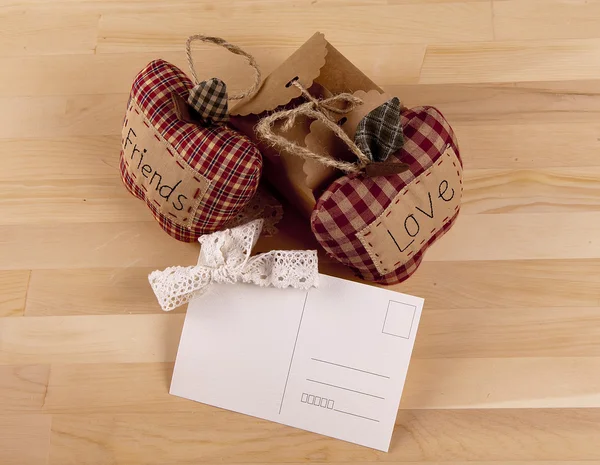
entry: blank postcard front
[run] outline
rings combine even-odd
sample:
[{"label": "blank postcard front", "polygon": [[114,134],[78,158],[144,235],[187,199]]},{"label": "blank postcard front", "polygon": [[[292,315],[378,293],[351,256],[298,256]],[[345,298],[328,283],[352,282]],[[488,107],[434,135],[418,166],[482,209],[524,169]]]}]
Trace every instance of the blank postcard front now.
[{"label": "blank postcard front", "polygon": [[187,312],[171,385],[171,394],[381,450],[388,450],[421,314],[423,299],[380,288],[322,275],[319,288],[307,290],[264,288],[250,284],[214,285],[209,293],[192,301]]}]

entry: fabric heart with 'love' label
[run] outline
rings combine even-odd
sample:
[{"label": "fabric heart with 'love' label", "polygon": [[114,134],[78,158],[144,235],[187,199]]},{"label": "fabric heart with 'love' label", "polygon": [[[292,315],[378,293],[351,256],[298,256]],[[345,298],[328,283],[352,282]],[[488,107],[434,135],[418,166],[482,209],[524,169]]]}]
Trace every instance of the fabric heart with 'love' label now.
[{"label": "fabric heart with 'love' label", "polygon": [[[292,109],[284,109],[263,118],[256,127],[259,136],[278,150],[344,172],[326,187],[317,199],[311,215],[311,228],[316,238],[328,254],[356,271],[364,279],[385,284],[394,284],[407,279],[418,267],[427,248],[442,236],[454,223],[459,212],[462,193],[462,164],[456,139],[450,125],[438,110],[432,107],[403,108],[397,98],[382,99],[383,94],[370,95],[370,103],[379,102],[365,111],[363,99],[345,92],[324,98],[315,97],[296,80],[290,83],[299,88],[308,101]],[[315,119],[303,146],[289,139],[274,127],[291,128],[299,116]],[[344,142],[342,148],[326,139],[327,134]],[[350,120],[357,122],[353,128],[349,127]],[[327,152],[328,147],[337,147],[335,151]]]},{"label": "fabric heart with 'love' label", "polygon": [[352,268],[363,278],[385,284],[394,284],[404,280],[414,273],[421,262],[426,249],[448,231],[458,216],[462,194],[462,165],[456,139],[450,125],[438,110],[432,107],[419,107],[402,111],[398,125],[403,128],[404,143],[401,149],[390,155],[387,161],[393,163],[407,163],[407,169],[400,173],[370,177],[349,175],[340,177],[329,186],[318,200],[311,217],[311,226],[316,238],[329,255]]}]

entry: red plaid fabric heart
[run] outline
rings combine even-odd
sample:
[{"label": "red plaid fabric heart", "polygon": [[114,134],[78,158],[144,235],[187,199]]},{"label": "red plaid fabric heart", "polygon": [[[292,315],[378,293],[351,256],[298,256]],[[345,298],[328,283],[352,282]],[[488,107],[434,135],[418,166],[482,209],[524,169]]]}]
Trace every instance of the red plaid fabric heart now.
[{"label": "red plaid fabric heart", "polygon": [[389,158],[398,158],[409,165],[409,169],[401,173],[388,176],[367,177],[360,175],[343,176],[332,183],[318,200],[311,217],[311,227],[318,241],[329,255],[353,269],[364,279],[385,284],[395,284],[408,278],[417,268],[422,260],[425,250],[446,232],[454,223],[459,212],[462,189],[462,165],[456,138],[449,124],[437,109],[430,107],[419,107],[402,112],[401,119],[405,140],[403,148]]},{"label": "red plaid fabric heart", "polygon": [[184,122],[177,117],[171,95],[173,91],[185,99],[193,87],[192,83],[180,69],[162,60],[152,62],[137,75],[132,87],[126,116],[124,121],[120,169],[123,182],[131,193],[145,202],[162,228],[176,239],[190,242],[202,235],[219,230],[236,217],[254,196],[258,188],[262,166],[262,157],[255,145],[244,136],[225,125],[204,127]]}]

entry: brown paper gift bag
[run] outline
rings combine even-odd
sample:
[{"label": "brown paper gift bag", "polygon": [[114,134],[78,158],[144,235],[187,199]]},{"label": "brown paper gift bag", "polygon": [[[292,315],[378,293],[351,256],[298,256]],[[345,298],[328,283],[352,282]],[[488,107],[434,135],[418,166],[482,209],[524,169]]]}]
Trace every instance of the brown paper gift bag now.
[{"label": "brown paper gift bag", "polygon": [[[367,113],[389,99],[377,85],[366,76],[327,41],[322,33],[316,33],[281,65],[266,78],[260,89],[254,96],[241,100],[231,111],[231,123],[257,144],[264,157],[263,172],[269,182],[275,186],[304,216],[309,217],[321,193],[334,179],[342,174],[311,160],[306,160],[293,154],[277,151],[256,137],[254,127],[260,118],[279,107],[292,108],[304,102],[300,89],[290,84],[295,80],[316,97],[327,97],[345,92],[353,93],[361,98],[365,103],[345,116],[343,129],[352,137],[358,123]],[[284,133],[286,138],[304,146],[308,143],[314,152],[334,153],[343,159],[347,149],[331,132],[305,117],[299,117],[293,128]]]}]

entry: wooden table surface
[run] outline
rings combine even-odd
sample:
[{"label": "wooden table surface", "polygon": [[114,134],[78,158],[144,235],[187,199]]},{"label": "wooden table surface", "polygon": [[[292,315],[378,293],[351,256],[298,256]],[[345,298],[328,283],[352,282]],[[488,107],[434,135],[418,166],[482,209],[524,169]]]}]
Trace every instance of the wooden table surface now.
[{"label": "wooden table surface", "polygon": [[[225,0],[4,0],[0,6],[0,459],[1,465],[171,465],[213,463],[449,463],[575,463],[600,460],[600,0],[351,0],[235,1]],[[431,104],[439,107],[455,127],[461,145],[466,178],[463,210],[454,229],[430,250],[417,274],[395,289],[425,297],[426,304],[389,454],[169,396],[168,387],[185,311],[162,314],[146,282],[149,270],[196,261],[198,245],[178,243],[160,230],[143,204],[125,191],[118,174],[120,131],[129,87],[136,72],[152,59],[162,57],[187,70],[182,44],[188,35],[200,32],[224,37],[253,53],[267,74],[318,29],[372,79],[408,105]],[[238,90],[251,81],[242,61],[217,48],[198,46],[195,55],[201,77],[220,76]],[[280,235],[262,242],[260,247],[313,247],[306,224],[289,212]],[[323,260],[323,271],[348,276],[344,269]]]}]

